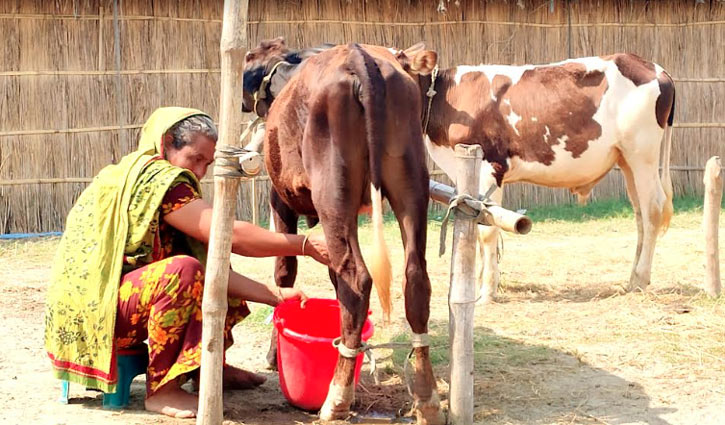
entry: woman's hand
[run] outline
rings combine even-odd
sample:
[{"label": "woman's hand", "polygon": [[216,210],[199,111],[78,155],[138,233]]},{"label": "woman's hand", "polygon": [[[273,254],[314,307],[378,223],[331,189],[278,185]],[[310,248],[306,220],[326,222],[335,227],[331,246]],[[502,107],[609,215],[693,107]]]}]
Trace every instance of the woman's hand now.
[{"label": "woman's hand", "polygon": [[300,289],[296,288],[278,288],[280,303],[287,300],[301,300],[301,307],[305,308],[304,307],[306,303],[308,298]]},{"label": "woman's hand", "polygon": [[329,265],[329,253],[324,235],[318,234],[309,234],[303,248],[303,254],[311,257],[323,265]]}]

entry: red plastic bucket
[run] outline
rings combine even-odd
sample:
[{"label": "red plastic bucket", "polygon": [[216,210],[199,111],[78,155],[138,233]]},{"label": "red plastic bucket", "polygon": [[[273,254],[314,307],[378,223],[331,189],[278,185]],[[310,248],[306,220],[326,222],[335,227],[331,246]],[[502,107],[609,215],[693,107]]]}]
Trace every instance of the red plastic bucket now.
[{"label": "red plastic bucket", "polygon": [[[277,362],[280,384],[283,394],[292,405],[307,410],[319,410],[326,398],[338,358],[338,350],[332,346],[332,341],[340,335],[340,309],[337,299],[308,299],[304,309],[300,307],[300,301],[286,301],[276,307],[273,316],[274,325],[278,331],[277,354]],[[373,325],[369,317],[364,323],[361,340],[366,341],[373,335]],[[357,359],[354,378],[357,385],[364,356],[360,354]]]}]

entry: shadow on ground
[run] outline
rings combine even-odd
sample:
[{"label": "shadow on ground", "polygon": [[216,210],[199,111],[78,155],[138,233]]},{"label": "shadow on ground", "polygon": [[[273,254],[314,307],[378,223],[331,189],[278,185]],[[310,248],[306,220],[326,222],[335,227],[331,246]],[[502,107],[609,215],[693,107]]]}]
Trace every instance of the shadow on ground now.
[{"label": "shadow on ground", "polygon": [[[607,423],[611,424],[640,423],[663,425],[669,424],[661,416],[674,410],[650,407],[650,399],[641,386],[583,362],[574,355],[544,346],[527,344],[497,335],[490,329],[476,326],[474,333],[475,379],[474,401],[475,421],[487,423],[547,424],[558,423]],[[358,389],[357,411],[363,415],[369,409],[395,415],[401,407],[409,409],[410,399],[403,383],[403,366],[408,353],[407,349],[395,349],[392,356],[394,366],[387,377],[394,387],[386,389],[385,385],[377,386],[364,382],[365,390]],[[448,322],[431,322],[431,357],[439,384],[442,402],[447,406],[449,362]],[[407,342],[410,335],[402,334],[392,338],[397,342]]]},{"label": "shadow on ground", "polygon": [[[474,331],[475,378],[474,403],[475,421],[490,424],[556,424],[560,423],[589,424],[599,423],[618,424],[643,423],[655,425],[670,425],[661,416],[673,410],[651,407],[649,398],[640,385],[588,364],[572,354],[539,345],[533,345],[497,335],[490,329],[477,326]],[[410,422],[405,416],[411,406],[411,400],[405,386],[403,372],[408,350],[402,348],[392,350],[392,354],[378,353],[379,362],[392,358],[393,366],[380,369],[381,384],[376,386],[364,367],[353,410],[358,417],[355,423],[389,423],[380,421],[372,422],[365,420],[376,415],[391,418],[398,422]],[[281,394],[276,373],[267,371],[268,382],[258,389],[225,393],[225,423],[263,424],[268,425],[316,422],[316,412],[305,412],[290,405]],[[448,334],[448,322],[431,321],[431,357],[437,377],[442,404],[447,410],[449,361]],[[144,383],[141,378],[133,383],[130,410],[143,410]],[[88,393],[72,401],[90,408],[100,408],[102,397]],[[391,339],[395,342],[408,342],[409,334],[400,334]]]}]

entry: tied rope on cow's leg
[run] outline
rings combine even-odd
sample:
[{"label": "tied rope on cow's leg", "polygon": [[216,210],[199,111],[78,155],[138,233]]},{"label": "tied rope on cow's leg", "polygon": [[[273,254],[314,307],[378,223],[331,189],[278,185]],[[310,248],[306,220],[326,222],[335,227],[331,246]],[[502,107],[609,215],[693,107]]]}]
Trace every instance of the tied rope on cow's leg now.
[{"label": "tied rope on cow's leg", "polygon": [[341,356],[351,359],[356,359],[359,354],[364,353],[367,358],[370,365],[370,373],[373,377],[376,385],[380,385],[380,382],[376,359],[373,350],[378,349],[386,349],[405,348],[412,347],[407,356],[404,365],[404,378],[409,395],[413,398],[412,384],[413,386],[413,380],[409,370],[410,359],[412,358],[415,348],[430,347],[430,337],[428,333],[422,334],[412,333],[412,335],[410,343],[399,343],[369,344],[361,341],[360,347],[356,348],[350,348],[344,345],[341,341],[341,337],[335,338],[332,342],[333,347],[337,349]]}]

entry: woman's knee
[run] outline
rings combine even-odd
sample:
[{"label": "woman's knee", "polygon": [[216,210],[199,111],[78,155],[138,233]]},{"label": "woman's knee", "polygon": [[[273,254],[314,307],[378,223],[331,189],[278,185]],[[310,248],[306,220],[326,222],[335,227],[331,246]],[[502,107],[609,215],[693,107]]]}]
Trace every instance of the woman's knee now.
[{"label": "woman's knee", "polygon": [[172,274],[177,274],[179,278],[179,285],[183,287],[191,285],[198,281],[203,284],[204,278],[204,268],[200,261],[193,257],[185,255],[181,255],[177,256],[171,257],[171,262],[167,267],[167,271]]}]

